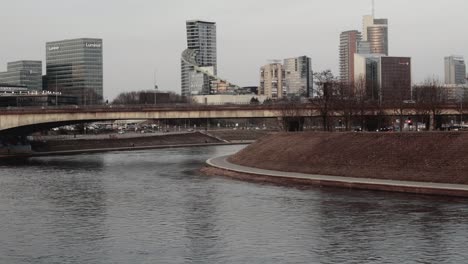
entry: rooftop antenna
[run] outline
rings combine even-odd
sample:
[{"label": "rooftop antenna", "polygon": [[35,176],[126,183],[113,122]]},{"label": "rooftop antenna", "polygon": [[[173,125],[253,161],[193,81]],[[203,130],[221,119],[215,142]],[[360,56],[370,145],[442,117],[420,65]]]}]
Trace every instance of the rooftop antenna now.
[{"label": "rooftop antenna", "polygon": [[372,15],[375,19],[375,0],[372,0]]},{"label": "rooftop antenna", "polygon": [[156,82],[156,68],[154,71],[154,82],[153,83],[155,91],[156,90],[158,90],[158,86]]}]

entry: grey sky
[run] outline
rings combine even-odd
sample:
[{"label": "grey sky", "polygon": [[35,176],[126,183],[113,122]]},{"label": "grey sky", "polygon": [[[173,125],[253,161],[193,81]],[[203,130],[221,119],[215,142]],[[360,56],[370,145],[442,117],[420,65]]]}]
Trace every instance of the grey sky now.
[{"label": "grey sky", "polygon": [[[161,89],[180,93],[180,54],[186,48],[185,21],[191,19],[202,19],[216,22],[218,34],[218,75],[242,86],[259,84],[259,67],[271,60],[306,55],[312,57],[314,71],[331,68],[338,75],[338,56],[339,32],[355,28],[361,31],[363,15],[371,12],[371,0],[234,0],[49,0],[0,0],[1,11],[0,24],[1,47],[0,52],[0,71],[6,70],[6,63],[13,60],[34,59],[45,61],[45,42],[70,38],[89,37],[103,38],[104,44],[104,97],[111,100],[121,91],[152,89],[155,68],[157,72],[157,83]],[[414,82],[433,76],[443,79],[443,57],[452,54],[468,56],[468,35],[466,31],[468,24],[468,0],[376,0],[376,17],[389,18],[389,46],[390,56],[412,56]]]}]

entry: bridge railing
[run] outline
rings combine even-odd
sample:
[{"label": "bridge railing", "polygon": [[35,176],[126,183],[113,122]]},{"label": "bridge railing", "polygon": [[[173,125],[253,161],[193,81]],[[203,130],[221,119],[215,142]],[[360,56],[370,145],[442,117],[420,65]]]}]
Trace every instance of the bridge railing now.
[{"label": "bridge railing", "polygon": [[[100,105],[74,105],[52,106],[38,106],[16,107],[0,107],[0,114],[23,113],[52,112],[85,112],[92,111],[99,112],[122,111],[150,111],[193,110],[232,110],[237,109],[246,110],[250,109],[255,110],[261,109],[270,110],[281,110],[293,108],[298,109],[312,109],[319,110],[320,106],[313,103],[303,103],[299,102],[292,104],[281,102],[275,102],[268,104],[219,104],[215,105],[207,104],[182,103],[162,104],[152,105],[148,104],[138,105],[118,105],[114,104]],[[379,109],[390,111],[388,110],[399,108],[401,108],[391,104],[386,104],[379,106],[366,106],[362,109],[368,111]],[[460,106],[456,104],[447,104],[440,107],[442,109],[460,111]],[[339,105],[335,105],[328,109],[330,111],[342,111],[345,106]],[[414,109],[414,105],[409,104],[402,109],[409,110]],[[463,112],[467,112],[468,109],[463,109]]]}]

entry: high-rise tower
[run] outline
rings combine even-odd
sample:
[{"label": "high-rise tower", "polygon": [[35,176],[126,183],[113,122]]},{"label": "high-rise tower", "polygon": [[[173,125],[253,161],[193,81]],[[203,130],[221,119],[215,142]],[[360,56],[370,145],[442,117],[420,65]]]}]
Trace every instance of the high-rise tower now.
[{"label": "high-rise tower", "polygon": [[466,82],[466,66],[464,58],[462,56],[458,56],[452,55],[453,56],[445,57],[445,84],[454,84],[456,85],[461,84],[465,84]]},{"label": "high-rise tower", "polygon": [[199,67],[202,67],[210,75],[217,75],[216,23],[197,20],[191,20],[186,22],[187,44],[187,50],[184,51],[181,64],[182,84],[182,95],[201,94],[210,94],[210,88],[211,78],[202,72],[194,72],[194,64]]},{"label": "high-rise tower", "polygon": [[375,54],[383,54],[388,56],[389,52],[388,43],[388,19],[376,19],[375,14],[374,1],[372,1],[372,15],[365,15],[363,18],[363,31],[362,38],[364,42],[368,42],[370,49],[370,53]]},{"label": "high-rise tower", "polygon": [[48,85],[48,90],[61,92],[66,95],[77,96],[79,104],[87,105],[100,103],[103,99],[103,43],[102,39],[88,38],[66,40],[49,42],[46,43],[46,65]]},{"label": "high-rise tower", "polygon": [[354,83],[354,54],[359,52],[359,48],[362,37],[360,32],[356,30],[352,30],[348,31],[340,33],[340,49],[339,53],[340,61],[340,78],[342,82],[347,84]]}]

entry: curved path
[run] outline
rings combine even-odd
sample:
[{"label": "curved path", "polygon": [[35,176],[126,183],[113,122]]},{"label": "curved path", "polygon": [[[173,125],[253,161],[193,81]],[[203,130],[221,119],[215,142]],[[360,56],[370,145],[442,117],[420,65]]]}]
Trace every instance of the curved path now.
[{"label": "curved path", "polygon": [[384,180],[378,179],[360,178],[333,176],[306,174],[302,173],[275,171],[255,168],[243,166],[231,163],[227,159],[230,155],[213,158],[208,160],[207,164],[212,167],[226,171],[238,173],[255,177],[268,177],[272,179],[293,180],[300,180],[300,182],[312,185],[361,189],[387,191],[424,194],[451,196],[468,197],[468,185],[421,182]]}]

